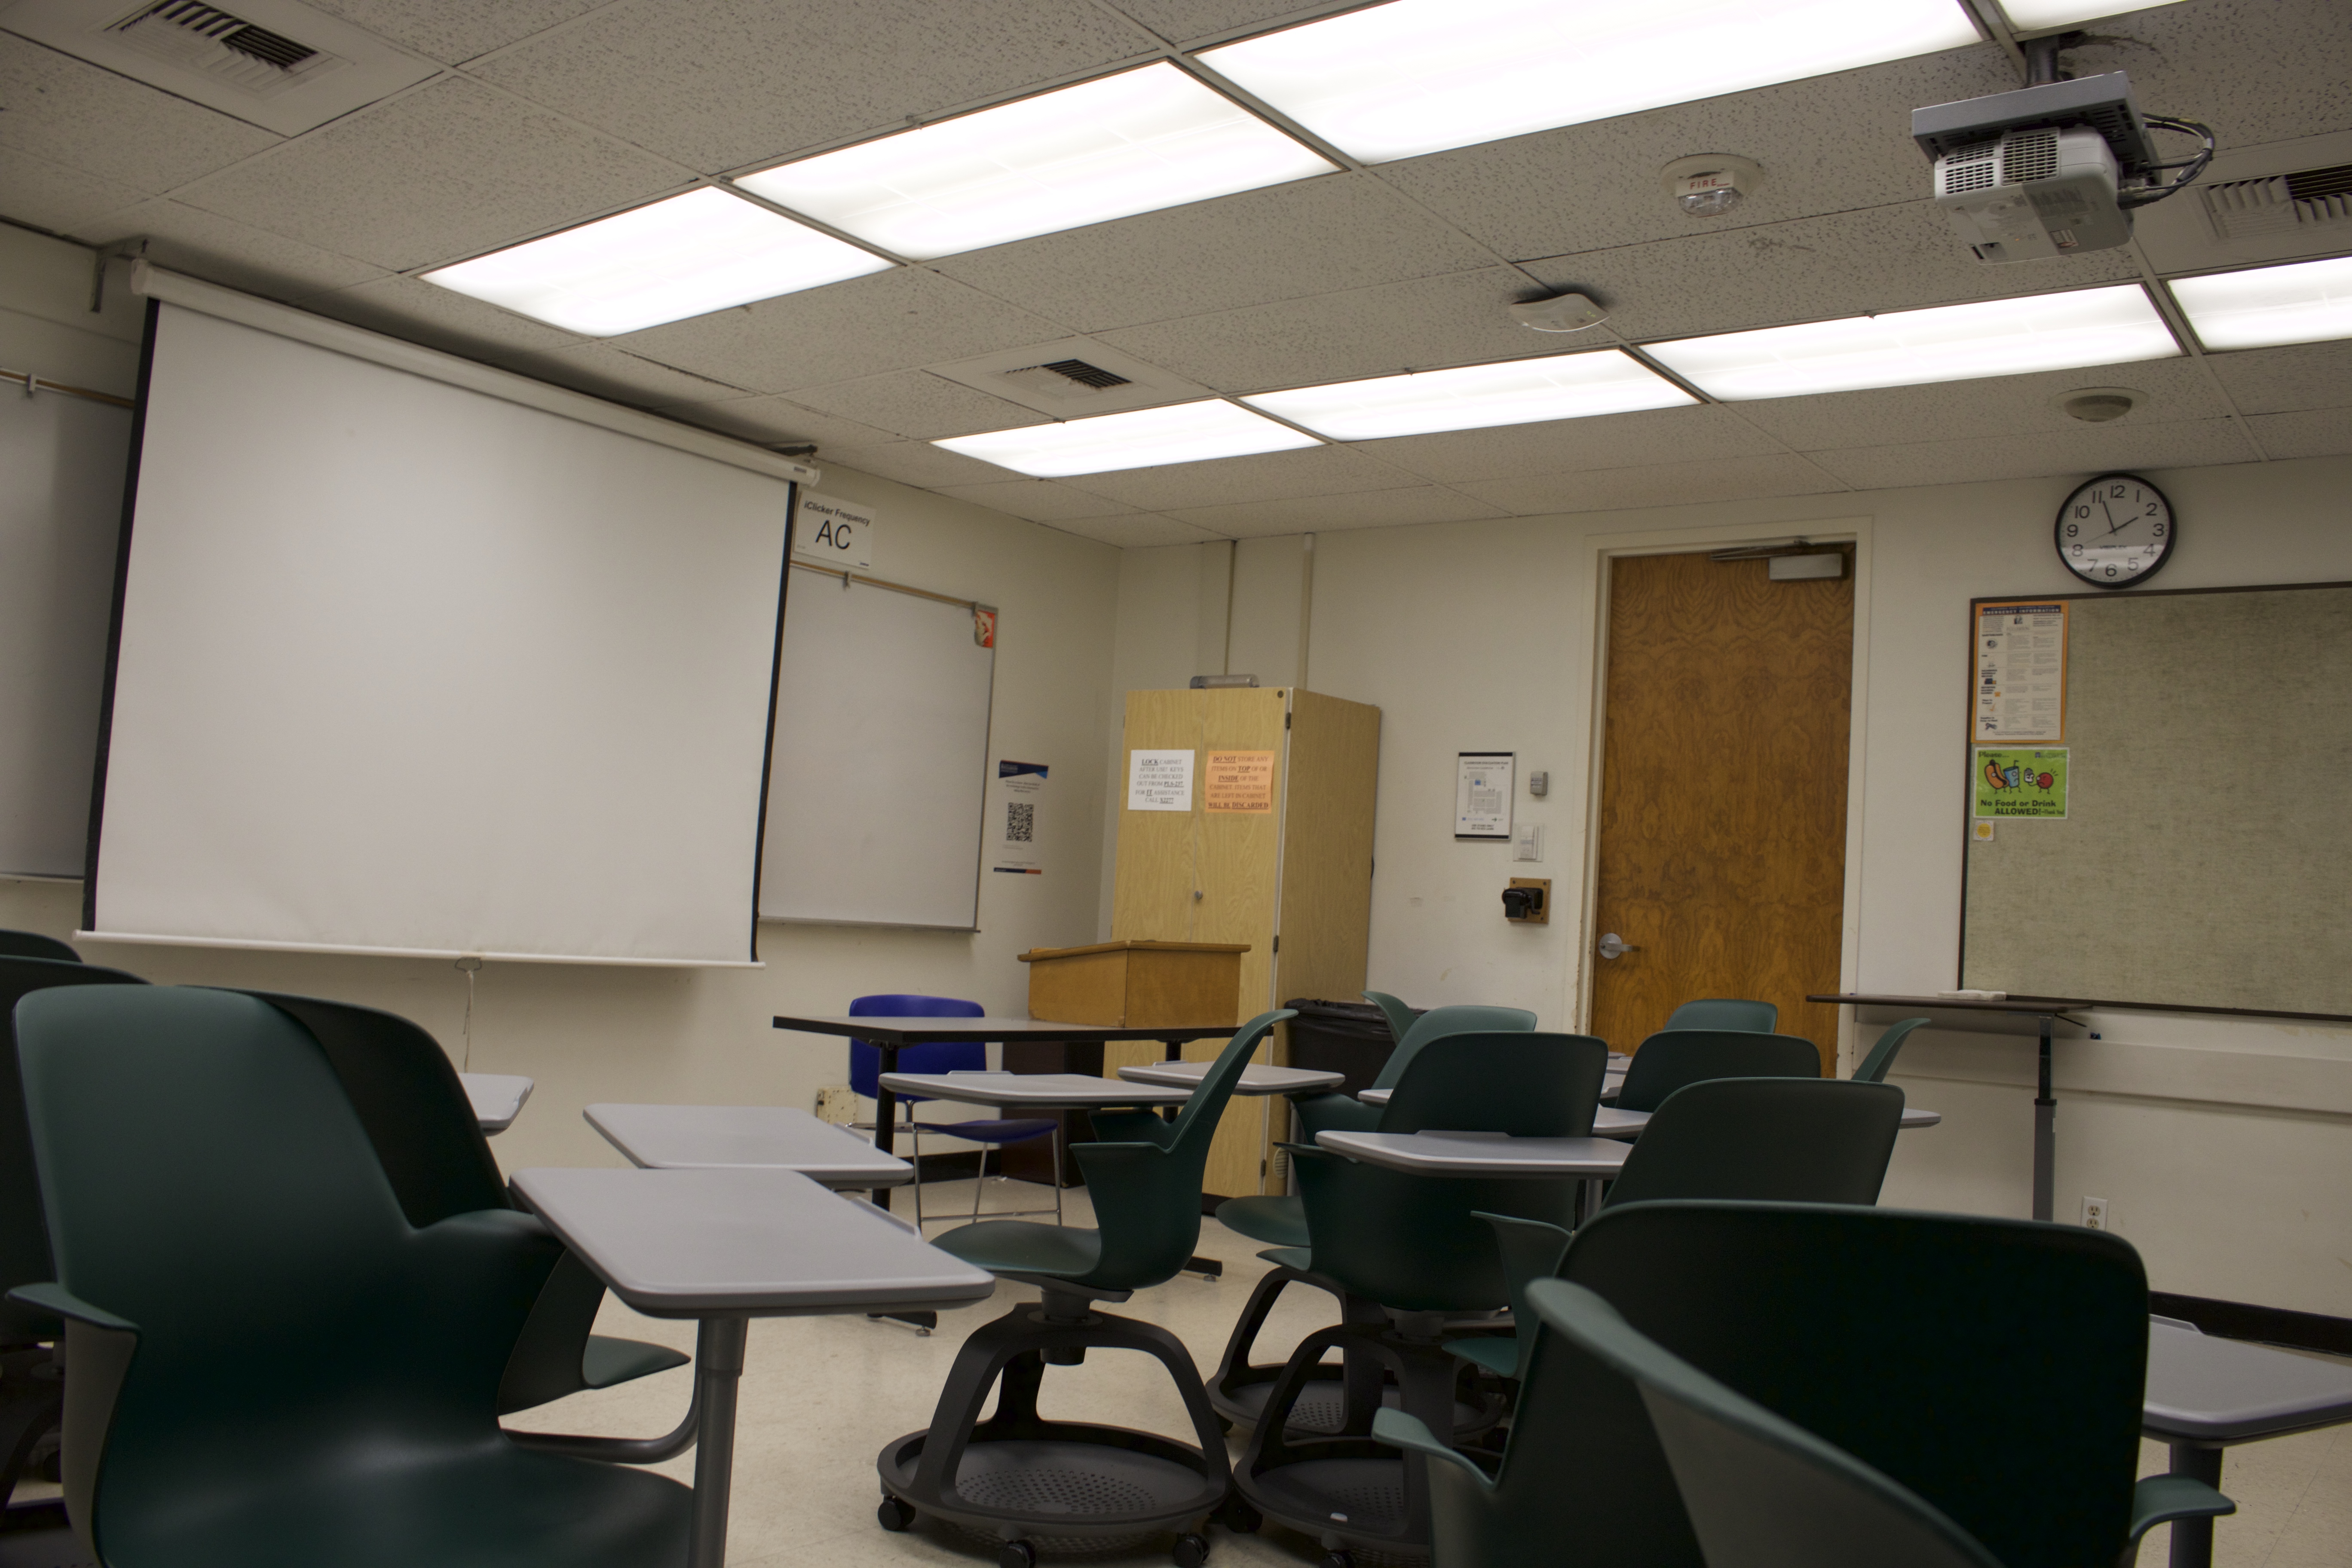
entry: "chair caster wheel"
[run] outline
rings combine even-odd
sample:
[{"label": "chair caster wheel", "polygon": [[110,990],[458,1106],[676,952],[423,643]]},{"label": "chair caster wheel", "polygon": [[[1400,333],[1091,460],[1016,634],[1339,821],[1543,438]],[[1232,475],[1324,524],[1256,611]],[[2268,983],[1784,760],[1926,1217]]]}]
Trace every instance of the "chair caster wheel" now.
[{"label": "chair caster wheel", "polygon": [[997,1558],[999,1568],[1035,1568],[1037,1554],[1035,1548],[1029,1542],[1017,1540],[1005,1542],[1001,1546]]},{"label": "chair caster wheel", "polygon": [[1326,1552],[1322,1560],[1321,1568],[1354,1568],[1352,1554],[1343,1549],[1335,1549]]},{"label": "chair caster wheel", "polygon": [[1186,1532],[1178,1536],[1171,1551],[1171,1559],[1176,1568],[1202,1568],[1209,1557],[1209,1543],[1203,1536],[1196,1532]]},{"label": "chair caster wheel", "polygon": [[1237,1495],[1228,1499],[1219,1509],[1216,1515],[1217,1521],[1231,1531],[1243,1534],[1255,1533],[1262,1527],[1263,1517],[1259,1510],[1244,1498]]},{"label": "chair caster wheel", "polygon": [[895,1532],[906,1531],[912,1524],[918,1513],[912,1506],[895,1497],[885,1497],[878,1505],[877,1512],[878,1522],[884,1530]]}]

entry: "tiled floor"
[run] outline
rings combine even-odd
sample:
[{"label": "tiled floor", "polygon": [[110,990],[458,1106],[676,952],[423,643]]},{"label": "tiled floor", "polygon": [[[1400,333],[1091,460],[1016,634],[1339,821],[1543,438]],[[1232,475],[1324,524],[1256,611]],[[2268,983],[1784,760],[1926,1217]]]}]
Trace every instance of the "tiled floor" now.
[{"label": "tiled floor", "polygon": [[[874,1458],[887,1441],[924,1426],[961,1338],[1029,1292],[1000,1284],[994,1300],[945,1315],[931,1337],[858,1318],[769,1319],[753,1323],[742,1384],[730,1560],[734,1568],[862,1568],[887,1563],[982,1568],[995,1558],[990,1545],[928,1521],[897,1535],[877,1525]],[[2216,1528],[2216,1568],[2344,1568],[2352,1563],[2352,1426],[2231,1449],[2222,1483],[2241,1510]],[[1260,1265],[1253,1244],[1206,1220],[1199,1250],[1228,1267],[1215,1283],[1187,1275],[1140,1294],[1119,1310],[1165,1325],[1187,1343],[1204,1371],[1213,1368]],[[1096,1352],[1083,1367],[1051,1370],[1041,1405],[1046,1415],[1183,1433],[1182,1410],[1159,1367],[1138,1354]],[[532,1411],[510,1425],[581,1432],[646,1435],[669,1429],[686,1407],[689,1374],[682,1369]],[[1213,1564],[1313,1564],[1320,1556],[1310,1541],[1270,1528],[1255,1537],[1212,1530]],[[1269,1360],[1328,1319],[1328,1298],[1293,1289],[1270,1325],[1260,1356]],[[692,1348],[693,1325],[644,1319],[608,1299],[600,1331]],[[1087,1560],[1093,1564],[1166,1564],[1163,1544]],[[1006,1209],[1034,1202],[1034,1189],[991,1185],[987,1206]],[[940,1208],[971,1204],[969,1183],[941,1184]],[[2141,1562],[2165,1563],[2169,1544],[2162,1529],[2147,1538]],[[2164,1449],[2144,1445],[2143,1473],[2165,1469]],[[1090,1223],[1083,1192],[1073,1194],[1070,1223]],[[691,1453],[660,1468],[690,1481]],[[20,1501],[56,1489],[20,1488]]]},{"label": "tiled floor", "polygon": [[[859,1319],[770,1319],[752,1325],[743,1385],[730,1561],[736,1568],[857,1568],[869,1564],[987,1565],[995,1556],[990,1545],[928,1521],[898,1535],[877,1525],[874,1457],[887,1440],[924,1426],[961,1339],[1032,1291],[1001,1283],[994,1300],[943,1316],[932,1337]],[[2216,1529],[2216,1568],[2340,1568],[2352,1563],[2352,1426],[2231,1449],[2222,1484],[2241,1508]],[[1115,1310],[1165,1325],[1188,1344],[1205,1373],[1214,1367],[1228,1331],[1259,1271],[1255,1244],[1204,1220],[1200,1252],[1227,1264],[1219,1282],[1182,1275]],[[1045,1415],[1183,1433],[1181,1408],[1157,1365],[1134,1353],[1095,1353],[1083,1367],[1050,1369],[1041,1405]],[[688,1374],[681,1370],[532,1412],[511,1425],[639,1435],[667,1429],[685,1407]],[[1255,1537],[1212,1530],[1213,1564],[1313,1564],[1320,1556],[1311,1541],[1271,1528]],[[1319,1292],[1293,1289],[1271,1322],[1259,1355],[1269,1360],[1331,1317]],[[692,1326],[646,1321],[608,1300],[600,1331],[691,1346]],[[1028,1206],[1036,1189],[990,1184],[989,1208]],[[1166,1564],[1164,1544],[1089,1560],[1093,1563]],[[937,1213],[971,1204],[969,1183],[940,1184]],[[2169,1544],[2162,1529],[2148,1537],[2141,1562],[2164,1563]],[[2161,1447],[2144,1445],[2142,1472],[2160,1473],[2168,1461]],[[1090,1224],[1083,1192],[1075,1193],[1068,1223]],[[690,1479],[690,1455],[663,1468]]]}]

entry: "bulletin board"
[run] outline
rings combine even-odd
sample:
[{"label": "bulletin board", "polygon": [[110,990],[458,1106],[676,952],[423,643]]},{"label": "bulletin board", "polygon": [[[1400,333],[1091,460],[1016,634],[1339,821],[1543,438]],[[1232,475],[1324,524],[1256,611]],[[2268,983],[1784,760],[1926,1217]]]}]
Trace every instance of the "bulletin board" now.
[{"label": "bulletin board", "polygon": [[2005,742],[1992,756],[1976,733],[1985,671],[1980,648],[1971,650],[1960,985],[2171,1010],[2352,1019],[2352,583],[2206,590],[2038,596],[2066,606],[2063,739]]}]

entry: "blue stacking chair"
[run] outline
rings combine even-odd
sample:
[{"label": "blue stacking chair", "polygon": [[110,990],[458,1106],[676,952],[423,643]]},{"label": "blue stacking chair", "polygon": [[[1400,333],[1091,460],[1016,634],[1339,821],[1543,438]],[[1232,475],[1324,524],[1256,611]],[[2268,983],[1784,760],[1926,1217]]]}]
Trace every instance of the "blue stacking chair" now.
[{"label": "blue stacking chair", "polygon": [[[972,1221],[980,1220],[982,1190],[986,1178],[986,1148],[1052,1137],[1055,1223],[1062,1219],[1059,1120],[1050,1118],[977,1120],[953,1123],[925,1123],[914,1119],[913,1107],[923,1102],[920,1097],[901,1096],[898,1101],[907,1114],[894,1131],[908,1135],[914,1173],[913,1199],[917,1225],[923,1224],[919,1136],[926,1131],[982,1143],[981,1170],[975,1187]],[[848,1010],[850,1016],[898,1017],[981,1017],[985,1010],[976,1002],[917,994],[886,994],[856,997]],[[985,1042],[974,1041],[935,1042],[904,1047],[898,1052],[898,1071],[935,1074],[986,1068]],[[872,1099],[877,1095],[881,1057],[879,1047],[853,1037],[849,1048],[849,1071],[854,1092]],[[992,1216],[1045,1213],[1043,1208]]]}]

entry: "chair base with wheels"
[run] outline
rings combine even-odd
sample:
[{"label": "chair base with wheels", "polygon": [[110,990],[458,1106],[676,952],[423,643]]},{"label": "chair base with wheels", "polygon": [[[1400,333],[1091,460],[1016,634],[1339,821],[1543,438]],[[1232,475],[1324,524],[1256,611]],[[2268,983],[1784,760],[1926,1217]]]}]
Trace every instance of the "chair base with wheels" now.
[{"label": "chair base with wheels", "polygon": [[[1327,1291],[1339,1299],[1343,1322],[1384,1324],[1388,1320],[1376,1303],[1349,1296],[1340,1283],[1312,1272],[1310,1254],[1302,1247],[1271,1247],[1257,1255],[1274,1265],[1254,1286],[1207,1387],[1209,1403],[1222,1419],[1236,1428],[1255,1428],[1287,1363],[1257,1363],[1248,1358],[1278,1296],[1291,1284],[1303,1284]],[[1337,1433],[1344,1421],[1346,1365],[1316,1365],[1292,1407],[1291,1424],[1306,1432]]]},{"label": "chair base with wheels", "polygon": [[[958,1354],[929,1428],[891,1441],[877,1460],[884,1499],[877,1514],[886,1530],[904,1530],[921,1513],[1000,1540],[1003,1568],[1030,1568],[1040,1548],[1085,1551],[1172,1531],[1177,1568],[1197,1568],[1207,1560],[1206,1522],[1229,1504],[1230,1475],[1220,1434],[1188,1351],[1167,1329],[1096,1310],[1097,1300],[1124,1301],[1130,1292],[1086,1289],[1042,1281],[1044,1300],[1021,1305],[972,1333]],[[1184,1400],[1199,1447],[1121,1426],[1046,1420],[1035,1405],[1046,1364],[1076,1365],[1091,1348],[1136,1350],[1164,1364]],[[978,1419],[992,1388],[998,1391],[997,1409],[984,1423]]]}]

